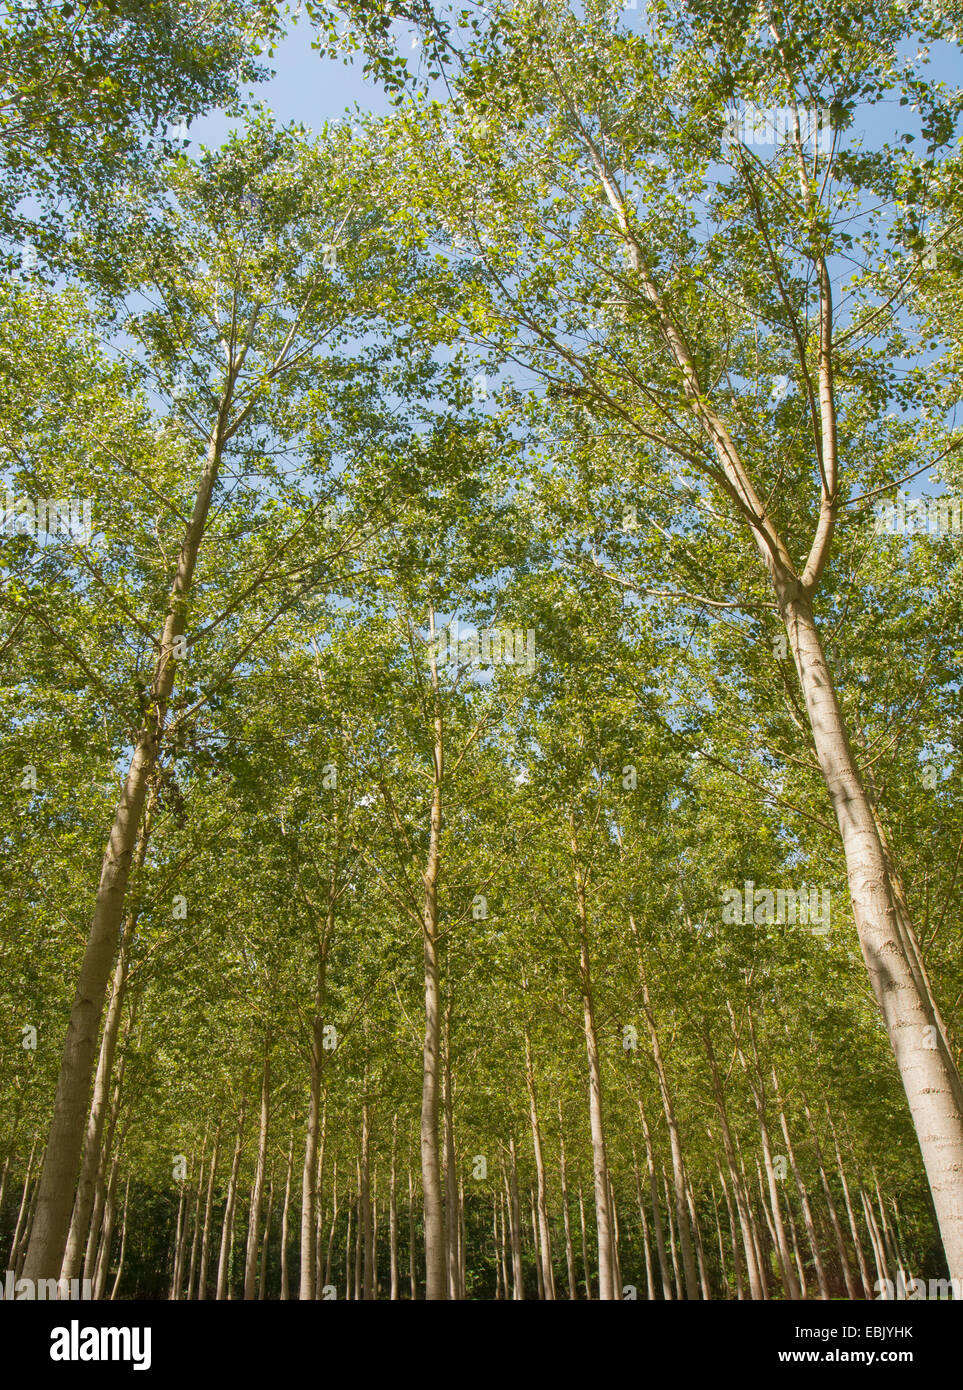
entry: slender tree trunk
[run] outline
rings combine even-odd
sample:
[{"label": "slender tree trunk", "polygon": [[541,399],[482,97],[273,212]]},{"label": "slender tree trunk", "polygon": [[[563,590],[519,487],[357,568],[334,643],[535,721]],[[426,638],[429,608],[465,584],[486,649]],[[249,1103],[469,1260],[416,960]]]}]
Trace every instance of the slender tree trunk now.
[{"label": "slender tree trunk", "polygon": [[873,808],[862,783],[810,603],[804,594],[777,593],[802,686],[819,763],[836,815],[845,854],[851,902],[863,956],[903,1082],[926,1170],[951,1276],[963,1279],[963,1112],[960,1077],[917,955],[902,924]]},{"label": "slender tree trunk", "polygon": [[40,1183],[39,1199],[25,1267],[26,1276],[35,1280],[57,1277],[62,1267],[81,1156],[101,1018],[124,911],[127,887],[149,783],[157,762],[175,676],[177,639],[184,635],[195,567],[228,434],[232,394],[241,362],[235,359],[228,371],[191,515],[183,536],[161,636],[159,654],[149,694],[147,714],[134,740],[134,751],[105,852],[91,926],[68,1023]]},{"label": "slender tree trunk", "polygon": [[675,1228],[672,1205],[670,1198],[667,1178],[663,1167],[662,1176],[668,1226],[669,1246],[676,1298],[682,1300],[684,1296],[676,1245]]},{"label": "slender tree trunk", "polygon": [[530,1038],[527,1028],[524,1035],[526,1070],[526,1084],[528,1092],[530,1119],[537,1180],[538,1224],[538,1247],[545,1299],[554,1300],[556,1296],[552,1259],[547,1190],[546,1170],[544,1161]]},{"label": "slender tree trunk", "polygon": [[603,1111],[601,1072],[595,1020],[594,998],[591,971],[586,883],[581,864],[574,814],[570,813],[569,820],[571,852],[574,871],[580,942],[580,973],[589,1082],[589,1108],[592,1145],[599,1274],[599,1300],[608,1301],[621,1297],[615,1286],[615,1262],[612,1238],[612,1221],[609,1200],[609,1184]]},{"label": "slender tree trunk", "polygon": [[433,715],[433,773],[429,844],[424,877],[423,935],[424,955],[425,1025],[420,1139],[421,1153],[427,1301],[445,1300],[448,1296],[445,1230],[439,1148],[439,1084],[441,1036],[441,1011],[438,948],[438,904],[437,889],[441,860],[442,809],[442,783],[444,772],[444,735],[436,653],[434,610],[429,613]]},{"label": "slender tree trunk", "polygon": [[205,1201],[204,1217],[197,1291],[197,1298],[201,1301],[206,1300],[212,1211],[214,1186],[219,1155],[222,1123],[219,1119],[215,1137],[215,1141],[211,1161]]},{"label": "slender tree trunk", "polygon": [[200,1235],[200,1224],[201,1204],[209,1128],[209,1124],[205,1123],[201,1154],[198,1166],[192,1226],[192,1235],[187,1287],[185,1297],[188,1302],[194,1298],[194,1283],[197,1266],[197,1259]]},{"label": "slender tree trunk", "polygon": [[409,1200],[408,1208],[409,1222],[409,1276],[411,1300],[416,1302],[418,1293],[416,1259],[416,1238],[414,1192],[414,1183],[410,1165],[410,1154],[408,1178]]},{"label": "slender tree trunk", "polygon": [[116,1301],[124,1265],[126,1249],[128,1206],[130,1183],[130,1177],[128,1176],[125,1188],[125,1193],[122,1217],[120,1248],[116,1273],[110,1296],[110,1301]]},{"label": "slender tree trunk", "polygon": [[667,1260],[664,1230],[660,1208],[654,1152],[650,1132],[641,1098],[639,1096],[638,1105],[646,1152],[647,1169],[657,1253],[660,1271],[663,1299],[670,1302],[673,1298],[672,1283]]},{"label": "slender tree trunk", "polygon": [[257,1295],[258,1261],[262,1202],[266,1168],[270,1107],[271,1071],[270,1059],[271,1045],[271,1034],[268,1028],[265,1038],[263,1058],[259,1132],[254,1181],[252,1186],[245,1256],[244,1287],[243,1296],[246,1301],[253,1301]]},{"label": "slender tree trunk", "polygon": [[789,1161],[800,1198],[801,1207],[821,1299],[825,1301],[830,1299],[829,1284],[819,1248],[819,1243],[807,1188],[802,1174],[797,1163],[795,1151],[791,1139],[775,1066],[772,1073],[775,1100],[779,1115],[781,1128]]},{"label": "slender tree trunk", "polygon": [[34,1168],[34,1163],[37,1146],[37,1141],[35,1138],[29,1154],[18,1213],[8,1259],[8,1267],[16,1269],[18,1248],[25,1228],[25,1219],[29,1205],[29,1197]]},{"label": "slender tree trunk", "polygon": [[459,1299],[459,1215],[456,1154],[454,1132],[450,1045],[450,1031],[451,1003],[449,999],[444,1012],[442,1084],[442,1105],[444,1140],[444,1182],[446,1217],[447,1245],[448,1296],[452,1300]]},{"label": "slender tree trunk", "polygon": [[566,1265],[570,1301],[577,1299],[577,1282],[568,1195],[566,1159],[564,1139],[564,1126],[561,1102],[560,1098],[558,1102],[559,1122],[559,1141],[561,1196],[565,1239]]},{"label": "slender tree trunk", "polygon": [[739,1174],[722,1084],[709,1032],[706,1028],[703,1032],[703,1040],[709,1065],[715,1104],[720,1123],[720,1131],[730,1177],[732,1193],[738,1214],[746,1258],[750,1295],[753,1300],[762,1300],[766,1298],[766,1290],[761,1269],[757,1259],[752,1230],[752,1218],[747,1195]]},{"label": "slender tree trunk", "polygon": [[281,1284],[280,1300],[287,1301],[290,1297],[290,1282],[288,1254],[290,1229],[290,1200],[293,1170],[294,1136],[291,1136],[286,1168],[286,1178],[282,1212],[280,1260]]},{"label": "slender tree trunk", "polygon": [[397,1115],[392,1120],[392,1135],[389,1202],[389,1241],[390,1263],[390,1286],[389,1297],[390,1301],[399,1301],[400,1291],[398,1239],[398,1219],[396,1173]]},{"label": "slender tree trunk", "polygon": [[226,1198],[218,1265],[215,1300],[220,1301],[229,1295],[229,1266],[231,1250],[233,1244],[234,1220],[239,1168],[242,1154],[244,1120],[246,1107],[246,1096],[242,1101],[239,1113],[236,1139]]},{"label": "slender tree trunk", "polygon": [[579,1181],[578,1189],[581,1241],[584,1280],[586,1291],[586,1300],[591,1301],[593,1297],[591,1275],[588,1253],[587,1230],[581,1181]]},{"label": "slender tree trunk", "polygon": [[180,1181],[180,1188],[174,1247],[174,1255],[172,1277],[169,1295],[169,1301],[179,1301],[185,1236],[184,1216],[186,1201],[186,1178]]},{"label": "slender tree trunk", "polygon": [[513,1268],[513,1300],[518,1301],[524,1300],[524,1275],[522,1258],[520,1205],[517,1178],[516,1154],[514,1138],[509,1139],[509,1175],[507,1188],[509,1200],[509,1221]]},{"label": "slender tree trunk", "polygon": [[643,1009],[664,1112],[669,1135],[676,1219],[685,1283],[686,1299],[695,1300],[700,1296],[686,1196],[687,1180],[679,1132],[673,1105],[657,1027],[649,993],[641,946],[634,917],[630,916],[629,921],[636,948],[636,954],[642,992]]}]

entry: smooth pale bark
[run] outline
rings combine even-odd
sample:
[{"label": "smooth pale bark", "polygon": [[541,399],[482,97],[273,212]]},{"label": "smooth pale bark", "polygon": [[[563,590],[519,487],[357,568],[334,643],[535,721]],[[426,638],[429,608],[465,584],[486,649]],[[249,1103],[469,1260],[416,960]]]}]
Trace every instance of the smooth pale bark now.
[{"label": "smooth pale bark", "polygon": [[757,1301],[765,1299],[767,1295],[763,1276],[756,1253],[751,1212],[747,1194],[739,1173],[723,1088],[709,1031],[703,1029],[703,1042],[709,1064],[715,1108],[719,1119],[724,1152],[730,1176],[731,1191],[737,1210],[745,1255],[751,1299]]},{"label": "smooth pale bark", "polygon": [[886,1257],[881,1234],[869,1199],[864,1189],[860,1186],[859,1191],[864,1213],[867,1228],[870,1237],[877,1274],[877,1281],[881,1284],[889,1278]]},{"label": "smooth pale bark", "polygon": [[829,1284],[821,1254],[807,1187],[797,1161],[794,1146],[792,1142],[781,1094],[777,1073],[773,1065],[772,1074],[774,1096],[788,1158],[800,1198],[800,1203],[821,1299],[826,1300],[830,1298]]},{"label": "smooth pale bark", "polygon": [[22,1190],[21,1197],[7,1264],[8,1268],[17,1268],[18,1262],[18,1251],[26,1226],[25,1218],[29,1207],[29,1199],[31,1191],[31,1180],[34,1174],[34,1163],[37,1147],[37,1140],[34,1140],[29,1156]]},{"label": "smooth pale bark", "polygon": [[[750,1234],[765,1299],[769,1299],[769,1283],[768,1274],[769,1268],[768,1253],[764,1246],[763,1233],[756,1219],[752,1203],[749,1204]],[[750,1186],[741,1152],[736,1143],[739,1162],[739,1170],[744,1191],[749,1194]],[[768,1228],[770,1219],[763,1193],[761,1205]]]},{"label": "smooth pale bark", "polygon": [[[80,1174],[61,1271],[61,1278],[70,1280],[79,1276],[95,1203],[97,1178],[101,1163],[101,1147],[126,990],[129,953],[137,912],[132,910],[126,914],[111,985],[111,990],[99,1053],[85,1135]],[[151,787],[143,823],[139,831],[134,859],[135,871],[142,869],[146,855],[156,799],[156,789]]]},{"label": "smooth pale bark", "polygon": [[437,665],[434,612],[429,612],[430,666],[433,707],[433,760],[429,843],[424,875],[423,928],[425,1023],[420,1133],[427,1301],[448,1299],[448,1275],[439,1147],[439,1114],[441,1023],[440,978],[438,950],[438,879],[441,865],[442,789],[444,770],[444,731]]},{"label": "smooth pale bark", "polygon": [[324,1041],[324,1019],[326,1004],[327,964],[335,929],[337,900],[339,895],[338,875],[341,846],[341,824],[335,819],[336,846],[327,884],[327,898],[322,910],[316,907],[302,885],[300,891],[316,927],[317,966],[309,1057],[309,1095],[301,1189],[299,1299],[306,1302],[315,1299],[317,1274],[318,1168],[325,1056]]},{"label": "smooth pale bark", "polygon": [[400,1296],[399,1258],[398,1243],[398,1217],[396,1171],[397,1115],[394,1115],[392,1125],[392,1134],[389,1203],[389,1236],[390,1280],[389,1297],[390,1301],[398,1301]]},{"label": "smooth pale bark", "polygon": [[503,1289],[507,1291],[507,1285],[503,1285],[502,1270],[503,1253],[500,1242],[499,1219],[499,1203],[497,1196],[493,1198],[493,1242],[495,1259],[494,1259],[496,1279],[495,1301],[502,1301],[503,1295]]},{"label": "smooth pale bark", "polygon": [[333,1263],[333,1254],[339,1207],[337,1158],[334,1160],[332,1180],[332,1217],[328,1237],[323,1284],[324,1289],[331,1286]]},{"label": "smooth pale bark", "polygon": [[686,1299],[695,1300],[699,1298],[699,1286],[687,1205],[687,1179],[679,1132],[653,1008],[649,992],[642,951],[634,916],[630,915],[629,922],[634,941],[642,994],[643,1010],[664,1113],[669,1134],[676,1219],[685,1283]]},{"label": "smooth pale bark", "polygon": [[719,1255],[720,1275],[724,1292],[728,1294],[730,1286],[726,1266],[725,1248],[719,1210],[718,1200],[715,1190],[714,1183],[710,1182],[710,1186],[713,1202],[713,1208],[717,1233],[717,1246]]},{"label": "smooth pale bark", "polygon": [[293,1170],[294,1140],[292,1135],[289,1145],[286,1169],[285,1189],[282,1210],[280,1256],[281,1280],[281,1299],[287,1301],[290,1297],[290,1279],[288,1257],[290,1230],[290,1200]]},{"label": "smooth pale bark", "polygon": [[362,1235],[363,1271],[361,1286],[361,1298],[365,1301],[371,1301],[375,1295],[374,1278],[374,1237],[370,1177],[370,1126],[367,1096],[367,1067],[366,1063],[363,1082],[361,1150],[359,1173],[359,1185],[361,1218],[358,1232]]},{"label": "smooth pale bark", "polygon": [[415,1208],[414,1203],[414,1183],[409,1161],[408,1183],[409,1197],[409,1204],[408,1208],[409,1216],[409,1276],[411,1300],[416,1301],[418,1292],[416,1258]]},{"label": "smooth pale bark", "polygon": [[271,1035],[268,1029],[264,1045],[259,1124],[259,1132],[254,1181],[252,1187],[249,1209],[249,1217],[246,1243],[243,1296],[245,1300],[253,1301],[257,1294],[258,1262],[262,1202],[266,1170],[270,1107],[271,1071]]},{"label": "smooth pale bark", "polygon": [[209,1126],[205,1124],[203,1140],[196,1181],[196,1189],[193,1214],[191,1248],[185,1297],[187,1301],[191,1301],[193,1297],[200,1232],[200,1216]]},{"label": "smooth pale bark", "polygon": [[[806,363],[812,407],[814,461],[820,477],[819,515],[801,574],[766,502],[758,494],[737,446],[703,382],[691,350],[663,298],[634,229],[628,202],[599,145],[587,138],[588,150],[605,196],[617,220],[628,262],[659,326],[662,341],[678,372],[687,404],[712,446],[716,460],[701,465],[746,527],[768,573],[799,677],[817,761],[834,811],[845,858],[850,899],[863,957],[899,1070],[923,1158],[951,1277],[963,1279],[963,1087],[918,956],[905,928],[911,924],[904,897],[899,903],[874,811],[851,747],[849,733],[814,615],[813,600],[830,556],[840,500],[834,372],[834,315],[830,269],[822,255],[813,259],[819,298],[815,364]],[[810,182],[797,122],[796,151],[804,205],[811,212],[817,196]],[[800,344],[811,329],[797,326]]]},{"label": "smooth pale bark", "polygon": [[686,1174],[686,1189],[688,1213],[695,1242],[700,1284],[703,1299],[708,1300],[712,1297],[708,1277],[704,1249],[692,1185]]},{"label": "smooth pale bark", "polygon": [[730,1003],[729,1013],[737,1052],[749,1085],[756,1112],[769,1195],[767,1211],[787,1298],[798,1302],[800,1295],[800,1288],[793,1266],[793,1259],[783,1220],[776,1179],[766,1109],[766,1100],[762,1074],[760,1069],[752,1015],[746,1006],[751,1052],[748,1060],[738,1039],[737,1022]]},{"label": "smooth pale bark", "polygon": [[673,1301],[672,1283],[666,1253],[665,1236],[659,1201],[654,1150],[647,1120],[641,1097],[637,1100],[645,1147],[648,1179],[652,1212],[663,1299],[667,1301]]},{"label": "smooth pale bark", "polygon": [[669,1193],[668,1181],[663,1166],[662,1173],[662,1180],[665,1199],[669,1240],[669,1248],[676,1298],[681,1301],[684,1296],[676,1245],[675,1228],[672,1205]]},{"label": "smooth pale bark", "polygon": [[228,435],[231,401],[246,346],[230,367],[219,403],[191,515],[183,535],[160,638],[157,661],[149,692],[146,715],[136,735],[133,754],[104,855],[91,924],[68,1023],[40,1183],[38,1203],[24,1273],[33,1280],[57,1277],[62,1267],[80,1163],[101,1018],[123,918],[126,894],[149,784],[157,763],[176,671],[175,646],[184,633],[195,568]]},{"label": "smooth pale bark", "polygon": [[83,1278],[93,1281],[95,1277],[95,1267],[98,1244],[98,1234],[101,1230],[107,1190],[108,1175],[122,1100],[127,1058],[126,1045],[134,1024],[136,1005],[136,999],[132,1004],[125,1027],[123,1049],[117,1066],[106,1127],[101,1143],[100,1159],[95,1187],[94,1204],[83,1269]]},{"label": "smooth pale bark", "polygon": [[128,1210],[130,1183],[129,1175],[126,1181],[121,1230],[121,1238],[117,1269],[110,1295],[110,1301],[116,1300],[124,1265],[126,1251],[127,1229]]},{"label": "smooth pale bark", "polygon": [[260,1259],[260,1267],[257,1297],[260,1302],[265,1299],[267,1286],[270,1243],[273,1211],[274,1205],[274,1184],[273,1177],[269,1184],[267,1205],[265,1217]]},{"label": "smooth pale bark", "polygon": [[93,1273],[93,1299],[100,1302],[103,1298],[106,1286],[113,1240],[116,1206],[116,1191],[120,1157],[118,1152],[112,1159],[104,1209],[102,1231]]},{"label": "smooth pale bark", "polygon": [[518,1189],[515,1142],[513,1136],[509,1141],[509,1174],[507,1182],[510,1238],[512,1254],[513,1288],[513,1300],[520,1301],[524,1299],[524,1276],[522,1259],[520,1202]]},{"label": "smooth pale bark", "polygon": [[613,1275],[618,1298],[622,1298],[623,1280],[620,1256],[620,1228],[614,1188],[610,1176],[609,1183],[609,1204],[612,1215],[613,1239],[613,1260],[614,1264]]},{"label": "smooth pale bark", "polygon": [[219,1120],[215,1136],[215,1141],[211,1159],[205,1202],[204,1216],[197,1290],[197,1299],[202,1301],[207,1299],[207,1285],[214,1186],[219,1155],[222,1121]]},{"label": "smooth pale bark", "polygon": [[363,1202],[361,1202],[361,1161],[357,1165],[357,1187],[359,1187],[359,1198],[357,1198],[357,1211],[356,1234],[354,1234],[354,1302],[361,1302],[361,1261],[364,1249],[361,1239],[364,1235],[364,1215]]},{"label": "smooth pale bark", "polygon": [[888,871],[889,866],[870,801],[862,784],[809,600],[786,595],[780,601],[809,714],[817,755],[836,815],[845,853],[851,900],[864,961],[890,1039],[920,1145],[951,1276],[963,1279],[963,1109],[959,1103],[960,1078],[952,1056],[948,1052],[932,994],[923,982],[920,963],[913,958]]},{"label": "smooth pale bark", "polygon": [[581,1181],[579,1181],[578,1190],[580,1224],[581,1244],[584,1280],[587,1300],[591,1301],[593,1297],[591,1276],[588,1252],[587,1229]]},{"label": "smooth pale bark", "polygon": [[873,1299],[873,1289],[851,1198],[849,1186],[844,1168],[834,1125],[827,1104],[826,1111],[832,1136],[838,1172],[844,1197],[844,1203],[851,1232],[863,1289],[866,1299]]},{"label": "smooth pale bark", "polygon": [[648,1224],[638,1168],[638,1163],[633,1152],[637,1192],[642,1230],[645,1265],[646,1270],[647,1296],[648,1301],[654,1301],[655,1295],[654,1269],[653,1265],[651,1244]]},{"label": "smooth pale bark", "polygon": [[352,1243],[351,1238],[353,1203],[349,1198],[347,1205],[347,1218],[345,1244],[345,1283],[346,1287],[345,1296],[346,1300],[350,1300],[352,1288],[351,1277],[351,1259]]},{"label": "smooth pale bark", "polygon": [[529,1112],[536,1169],[537,1187],[538,1235],[537,1247],[545,1300],[555,1300],[556,1292],[553,1271],[546,1176],[530,1037],[526,1027],[524,1035],[526,1073],[526,1084],[529,1101]]},{"label": "smooth pale bark", "polygon": [[742,1273],[742,1260],[736,1226],[736,1217],[733,1200],[720,1165],[717,1170],[726,1206],[730,1232],[730,1242],[733,1258],[733,1272],[737,1301],[743,1301],[744,1297]]},{"label": "smooth pale bark", "polygon": [[879,1225],[881,1232],[888,1264],[890,1268],[895,1269],[899,1261],[895,1242],[886,1216],[885,1207],[878,1179],[874,1170],[873,1177],[878,1211],[880,1220]]},{"label": "smooth pale bark", "polygon": [[545,1288],[540,1259],[538,1257],[538,1228],[535,1193],[534,1189],[530,1189],[529,1196],[529,1201],[532,1235],[533,1249],[536,1253],[535,1265],[536,1271],[537,1295],[539,1300],[543,1301],[545,1297]]},{"label": "smooth pale bark", "polygon": [[574,813],[569,814],[570,845],[575,884],[580,953],[579,974],[582,999],[589,1086],[589,1110],[592,1147],[599,1275],[599,1300],[609,1301],[620,1298],[620,1291],[616,1290],[611,1210],[609,1200],[609,1183],[603,1109],[601,1071],[595,1019],[594,995],[592,982],[586,881],[581,862]]},{"label": "smooth pale bark", "polygon": [[172,1277],[169,1295],[169,1301],[179,1301],[185,1240],[185,1228],[184,1217],[186,1202],[186,1180],[181,1180],[178,1207],[174,1247],[174,1255]]},{"label": "smooth pale bark", "polygon": [[223,1218],[216,1284],[215,1300],[220,1301],[229,1295],[229,1265],[234,1233],[234,1218],[238,1181],[238,1177],[243,1145],[243,1134],[246,1105],[246,1096],[242,1101],[239,1112],[236,1138],[226,1197],[226,1204]]},{"label": "smooth pale bark", "polygon": [[848,1297],[852,1301],[858,1297],[848,1258],[843,1232],[828,1179],[819,1138],[808,1104],[803,1097],[803,1109],[807,1119],[827,1208],[829,1214]]},{"label": "smooth pale bark", "polygon": [[444,1137],[444,1180],[447,1244],[448,1297],[456,1301],[460,1295],[459,1223],[459,1207],[457,1177],[457,1160],[455,1143],[451,1068],[450,1023],[452,1004],[450,998],[444,1012],[442,1086],[442,1105]]},{"label": "smooth pale bark", "polygon": [[569,1299],[573,1301],[577,1299],[577,1281],[574,1250],[572,1235],[568,1194],[566,1156],[564,1138],[564,1125],[561,1098],[558,1102],[559,1126],[559,1152],[561,1195],[565,1241],[567,1280],[569,1288]]}]

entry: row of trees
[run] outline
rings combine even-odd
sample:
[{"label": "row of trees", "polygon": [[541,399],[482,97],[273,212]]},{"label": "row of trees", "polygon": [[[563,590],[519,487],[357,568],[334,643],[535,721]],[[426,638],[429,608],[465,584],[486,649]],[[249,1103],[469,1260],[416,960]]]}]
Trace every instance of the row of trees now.
[{"label": "row of trees", "polygon": [[[31,137],[9,161],[5,230],[32,248],[2,289],[2,449],[8,489],[2,580],[3,1049],[0,1214],[15,1279],[90,1278],[95,1297],[864,1297],[917,1276],[963,1278],[963,1098],[954,1023],[963,991],[953,902],[962,842],[955,784],[961,598],[959,537],[881,535],[873,507],[924,470],[953,487],[959,366],[956,96],[928,75],[926,42],[952,42],[954,18],[890,7],[836,3],[803,13],[690,3],[634,15],[614,5],[506,1],[458,16],[415,5],[338,6],[311,14],[322,47],[354,43],[397,101],[396,115],[310,136],[257,112],[220,148],[190,157],[154,127],[229,97],[280,25],[273,8],[205,7],[186,46],[116,6],[91,7],[80,22],[40,5],[21,21],[90,98],[53,115],[34,71],[4,59],[10,111],[30,108]],[[793,130],[767,157],[730,137],[737,102],[794,111]],[[92,498],[95,534],[40,535],[39,501]],[[860,145],[853,131],[869,114],[912,99],[917,128]],[[152,34],[139,52],[155,83],[118,84],[92,60]],[[418,27],[420,75],[384,42],[396,20]],[[808,141],[804,113],[832,111],[831,149]]]}]

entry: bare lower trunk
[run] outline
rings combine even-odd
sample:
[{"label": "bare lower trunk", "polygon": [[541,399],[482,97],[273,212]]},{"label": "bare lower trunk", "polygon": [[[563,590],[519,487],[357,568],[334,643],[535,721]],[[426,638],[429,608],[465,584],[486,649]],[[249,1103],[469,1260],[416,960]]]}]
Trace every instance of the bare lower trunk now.
[{"label": "bare lower trunk", "polygon": [[69,1018],[40,1183],[38,1205],[25,1266],[25,1275],[35,1280],[58,1277],[63,1263],[80,1162],[102,1013],[125,906],[126,892],[149,784],[157,761],[175,675],[175,643],[184,632],[195,567],[220,466],[235,375],[233,368],[221,399],[191,517],[185,529],[161,635],[159,655],[149,694],[148,714],[137,733],[129,769],[105,851],[90,931]]},{"label": "bare lower trunk", "polygon": [[428,855],[424,876],[425,891],[423,918],[425,1024],[420,1138],[423,1200],[426,1279],[425,1299],[437,1301],[448,1299],[448,1276],[439,1148],[439,1113],[441,1026],[440,980],[438,952],[438,907],[437,888],[441,859],[443,751],[443,728],[436,659],[434,653],[434,613],[429,619],[432,650],[431,676],[434,701],[433,781]]},{"label": "bare lower trunk", "polygon": [[269,1029],[265,1039],[262,1072],[259,1133],[254,1179],[251,1194],[245,1256],[244,1285],[243,1296],[246,1301],[253,1301],[257,1294],[258,1256],[260,1245],[260,1226],[267,1157],[270,1104],[271,1070],[270,1060],[271,1038]]},{"label": "bare lower trunk", "polygon": [[390,1284],[389,1297],[390,1301],[397,1301],[400,1296],[400,1285],[398,1255],[398,1214],[397,1201],[396,1168],[397,1117],[395,1114],[392,1125],[392,1135],[389,1204],[389,1244],[390,1266]]},{"label": "bare lower trunk", "polygon": [[783,595],[780,602],[806,702],[817,756],[836,815],[845,854],[851,902],[863,956],[892,1046],[913,1119],[935,1207],[950,1275],[963,1280],[963,1111],[960,1104],[961,1082],[932,998],[901,924],[873,809],[861,780],[809,601],[805,597]]},{"label": "bare lower trunk", "polygon": [[524,1276],[522,1259],[520,1206],[517,1177],[516,1155],[514,1137],[509,1140],[509,1174],[507,1185],[509,1204],[508,1208],[513,1274],[513,1300],[521,1302],[524,1298]]},{"label": "bare lower trunk", "polygon": [[214,1148],[212,1154],[206,1194],[200,1260],[198,1275],[197,1298],[202,1301],[207,1299],[207,1283],[214,1184],[220,1149],[221,1121],[219,1121],[215,1137]]},{"label": "bare lower trunk", "polygon": [[589,1079],[589,1109],[592,1146],[599,1272],[599,1297],[603,1302],[618,1299],[621,1295],[616,1288],[611,1209],[609,1198],[609,1182],[603,1112],[601,1072],[596,1029],[589,943],[589,929],[585,879],[581,867],[574,815],[570,815],[570,835],[572,859],[574,868],[580,944],[580,980],[582,995],[585,1039]]},{"label": "bare lower trunk", "polygon": [[554,1300],[556,1296],[553,1270],[548,1206],[546,1173],[543,1152],[530,1039],[527,1029],[524,1036],[526,1065],[526,1082],[529,1100],[530,1119],[537,1180],[538,1247],[544,1290],[544,1298]]},{"label": "bare lower trunk", "polygon": [[246,1097],[242,1102],[239,1114],[236,1140],[227,1190],[218,1265],[215,1299],[219,1301],[229,1296],[229,1265],[231,1249],[233,1244],[234,1218],[239,1171],[243,1142],[243,1133],[246,1102]]},{"label": "bare lower trunk", "polygon": [[568,1195],[566,1160],[564,1137],[564,1126],[561,1099],[558,1103],[559,1123],[559,1147],[561,1194],[565,1240],[566,1264],[569,1292],[569,1299],[574,1301],[577,1297],[577,1282]]}]

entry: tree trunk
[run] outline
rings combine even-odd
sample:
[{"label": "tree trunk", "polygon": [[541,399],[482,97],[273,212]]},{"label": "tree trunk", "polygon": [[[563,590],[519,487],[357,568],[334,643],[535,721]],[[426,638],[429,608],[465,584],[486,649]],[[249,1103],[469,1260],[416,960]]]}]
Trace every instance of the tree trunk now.
[{"label": "tree trunk", "polygon": [[569,821],[571,850],[575,879],[580,945],[580,975],[589,1081],[589,1104],[598,1246],[599,1300],[608,1301],[621,1297],[615,1286],[615,1265],[612,1238],[612,1221],[609,1200],[609,1183],[603,1112],[601,1073],[596,1029],[589,943],[589,929],[585,879],[581,867],[574,814],[570,813]]},{"label": "tree trunk", "polygon": [[265,1035],[262,1075],[259,1134],[254,1179],[251,1195],[245,1257],[244,1286],[243,1296],[246,1301],[253,1301],[257,1295],[258,1259],[260,1244],[260,1225],[266,1167],[270,1106],[271,1070],[270,1060],[271,1034],[269,1028]]},{"label": "tree trunk", "polygon": [[647,1169],[657,1253],[662,1287],[663,1299],[667,1301],[673,1301],[672,1283],[666,1256],[665,1236],[660,1207],[654,1152],[647,1120],[641,1098],[637,1100],[646,1152]]},{"label": "tree trunk", "polygon": [[397,1116],[393,1116],[390,1177],[389,1210],[390,1289],[389,1294],[390,1301],[398,1301],[400,1296],[400,1286],[398,1252],[398,1215],[397,1202],[396,1169]]},{"label": "tree trunk", "polygon": [[197,1297],[200,1302],[207,1299],[207,1284],[214,1185],[219,1154],[222,1123],[219,1120],[215,1136],[214,1148],[212,1154],[205,1203],[204,1217],[197,1291]]},{"label": "tree trunk", "polygon": [[526,1069],[526,1083],[528,1092],[530,1119],[537,1180],[538,1224],[538,1246],[545,1300],[555,1300],[556,1294],[552,1261],[546,1174],[543,1152],[530,1038],[527,1028],[524,1034]]},{"label": "tree trunk", "polygon": [[229,1263],[231,1250],[233,1243],[234,1217],[238,1180],[238,1175],[242,1152],[244,1123],[246,1104],[246,1096],[242,1101],[239,1113],[236,1139],[226,1198],[226,1204],[223,1219],[216,1285],[215,1300],[220,1301],[229,1295]]},{"label": "tree trunk", "polygon": [[149,694],[148,711],[135,737],[133,754],[104,855],[91,926],[68,1023],[40,1183],[38,1207],[25,1266],[25,1276],[35,1280],[58,1277],[63,1262],[83,1142],[101,1018],[124,911],[127,887],[150,780],[157,762],[176,670],[175,645],[184,632],[195,567],[220,467],[234,385],[240,363],[231,366],[220,401],[190,519],[183,536],[161,636],[160,649]]},{"label": "tree trunk", "polygon": [[439,1149],[439,1085],[441,1030],[440,981],[438,954],[438,903],[437,890],[441,859],[442,810],[442,781],[444,773],[444,735],[436,656],[434,610],[429,613],[431,652],[431,678],[433,697],[433,770],[429,844],[424,879],[423,932],[424,958],[425,1030],[423,1056],[423,1077],[420,1132],[427,1300],[445,1300],[448,1296],[445,1230]]},{"label": "tree trunk", "polygon": [[950,1275],[963,1280],[963,1111],[960,1104],[961,1083],[956,1065],[946,1046],[931,994],[925,987],[900,923],[888,867],[872,806],[859,776],[832,678],[808,597],[778,594],[809,716],[817,756],[835,813],[845,854],[851,902],[863,956],[891,1043],[912,1116],[935,1207]]},{"label": "tree trunk", "polygon": [[564,1125],[561,1098],[558,1102],[559,1122],[559,1142],[560,1164],[561,1194],[566,1255],[566,1265],[570,1300],[574,1301],[577,1297],[577,1282],[568,1197],[566,1159],[564,1139]]}]

